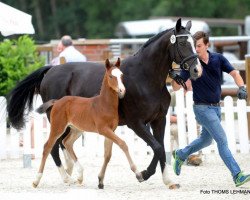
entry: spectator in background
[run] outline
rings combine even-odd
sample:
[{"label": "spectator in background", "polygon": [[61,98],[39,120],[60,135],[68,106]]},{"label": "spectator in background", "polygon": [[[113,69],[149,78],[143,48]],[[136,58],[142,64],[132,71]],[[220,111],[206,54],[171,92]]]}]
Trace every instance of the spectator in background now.
[{"label": "spectator in background", "polygon": [[76,49],[73,45],[72,38],[68,35],[66,35],[62,37],[60,42],[59,42],[57,47],[57,51],[59,54],[59,56],[52,60],[52,65],[58,65],[60,64],[60,60],[62,57],[64,58],[66,63],[71,62],[86,62],[87,60],[86,56],[84,55]]}]

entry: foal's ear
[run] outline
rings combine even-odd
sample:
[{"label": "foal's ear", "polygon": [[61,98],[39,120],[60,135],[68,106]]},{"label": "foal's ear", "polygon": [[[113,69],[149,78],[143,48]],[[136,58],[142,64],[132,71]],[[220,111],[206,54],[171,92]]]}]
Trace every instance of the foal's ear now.
[{"label": "foal's ear", "polygon": [[191,20],[190,22],[189,20],[186,25],[186,29],[190,31],[192,24]]},{"label": "foal's ear", "polygon": [[120,59],[119,56],[115,65],[115,66],[119,68],[120,66]]},{"label": "foal's ear", "polygon": [[181,28],[181,18],[179,18],[176,23],[176,27],[175,28],[177,32],[179,32]]},{"label": "foal's ear", "polygon": [[106,59],[105,63],[106,67],[106,68],[108,71],[111,67],[109,59]]}]

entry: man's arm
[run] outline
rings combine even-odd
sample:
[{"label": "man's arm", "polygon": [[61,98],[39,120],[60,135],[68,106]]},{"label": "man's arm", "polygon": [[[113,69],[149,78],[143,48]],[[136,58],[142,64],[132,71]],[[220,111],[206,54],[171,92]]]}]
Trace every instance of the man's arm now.
[{"label": "man's arm", "polygon": [[240,74],[235,70],[234,70],[229,73],[233,78],[238,87],[244,86],[244,82]]},{"label": "man's arm", "polygon": [[244,85],[244,82],[240,74],[235,70],[234,70],[229,73],[233,78],[235,82],[239,88],[237,95],[239,99],[247,99],[247,93],[246,89]]}]

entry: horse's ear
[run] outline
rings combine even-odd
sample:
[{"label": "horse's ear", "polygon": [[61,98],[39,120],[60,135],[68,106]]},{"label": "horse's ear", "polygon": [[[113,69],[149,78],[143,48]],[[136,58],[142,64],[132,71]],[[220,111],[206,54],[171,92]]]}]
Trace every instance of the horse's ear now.
[{"label": "horse's ear", "polygon": [[120,59],[119,56],[115,65],[115,66],[119,68],[120,66]]},{"label": "horse's ear", "polygon": [[176,23],[176,27],[175,28],[177,32],[179,32],[181,28],[181,18],[179,18]]},{"label": "horse's ear", "polygon": [[106,68],[108,71],[111,67],[109,59],[106,59],[105,63],[106,67]]},{"label": "horse's ear", "polygon": [[186,29],[190,31],[192,24],[191,20],[190,22],[189,20],[186,25]]}]

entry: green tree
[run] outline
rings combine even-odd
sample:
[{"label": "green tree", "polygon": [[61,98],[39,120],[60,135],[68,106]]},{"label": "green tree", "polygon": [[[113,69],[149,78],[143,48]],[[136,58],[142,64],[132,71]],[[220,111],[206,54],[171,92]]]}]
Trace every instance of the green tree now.
[{"label": "green tree", "polygon": [[19,81],[36,69],[44,65],[43,58],[39,57],[36,51],[36,47],[33,40],[27,36],[21,36],[16,40],[12,40],[6,39],[4,42],[0,43],[0,96],[6,96],[8,93],[16,84]]},{"label": "green tree", "polygon": [[[85,37],[86,38],[113,38],[116,25],[122,21],[147,19],[153,16],[178,16],[204,18],[220,18],[243,19],[250,13],[250,0],[209,0],[211,1],[203,0],[136,0],[94,0],[51,0],[47,1],[41,0],[3,0],[2,2],[28,13],[33,16],[32,20],[36,31],[34,38],[41,41],[43,40],[47,41],[53,39],[60,38],[63,34],[68,34],[75,38]],[[221,32],[220,34],[228,35],[229,34]]]}]

